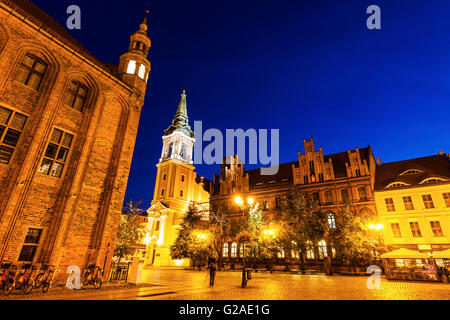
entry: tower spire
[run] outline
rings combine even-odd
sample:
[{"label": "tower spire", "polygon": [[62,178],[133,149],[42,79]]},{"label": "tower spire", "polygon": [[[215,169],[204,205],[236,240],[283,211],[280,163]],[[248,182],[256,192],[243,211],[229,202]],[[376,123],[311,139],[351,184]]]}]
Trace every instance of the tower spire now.
[{"label": "tower spire", "polygon": [[164,132],[166,136],[171,134],[175,131],[180,131],[192,138],[194,135],[189,124],[187,111],[186,94],[185,88],[183,90],[179,103],[177,111],[173,119],[172,123],[166,131]]}]

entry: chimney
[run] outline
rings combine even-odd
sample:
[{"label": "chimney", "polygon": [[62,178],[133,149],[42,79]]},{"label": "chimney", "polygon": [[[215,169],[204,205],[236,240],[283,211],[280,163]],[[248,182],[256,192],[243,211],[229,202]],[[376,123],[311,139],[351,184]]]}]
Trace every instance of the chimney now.
[{"label": "chimney", "polygon": [[441,149],[439,152],[439,155],[444,155],[444,153]]},{"label": "chimney", "polygon": [[376,161],[377,165],[381,165],[381,161],[380,158],[376,158]]}]

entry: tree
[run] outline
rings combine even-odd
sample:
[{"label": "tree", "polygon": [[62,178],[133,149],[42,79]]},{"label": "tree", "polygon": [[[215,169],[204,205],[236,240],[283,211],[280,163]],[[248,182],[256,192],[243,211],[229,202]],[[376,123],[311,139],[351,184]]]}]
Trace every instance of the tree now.
[{"label": "tree", "polygon": [[119,226],[114,250],[114,256],[118,257],[119,260],[127,256],[135,254],[136,248],[136,244],[140,242],[143,238],[145,234],[145,227],[143,224],[143,218],[145,211],[139,208],[140,202],[133,203],[131,199],[125,206],[121,218],[121,222]]},{"label": "tree", "polygon": [[229,236],[229,230],[230,222],[228,217],[228,213],[223,205],[218,205],[211,208],[209,216],[209,221],[212,245],[217,255],[218,265],[221,266],[222,259],[223,253],[223,246]]},{"label": "tree", "polygon": [[336,228],[330,230],[330,234],[329,237],[336,249],[336,257],[348,265],[348,267],[352,266],[367,265],[372,257],[375,248],[374,243],[367,238],[364,223],[367,220],[368,216],[360,215],[359,216],[352,210],[350,206],[345,207],[340,209],[336,217]]},{"label": "tree", "polygon": [[199,211],[197,207],[193,205],[190,205],[184,217],[177,237],[174,243],[170,248],[170,254],[173,259],[185,259],[185,258],[201,260],[205,259],[209,254],[209,249],[207,241],[208,235],[207,223],[206,222],[203,213]]}]

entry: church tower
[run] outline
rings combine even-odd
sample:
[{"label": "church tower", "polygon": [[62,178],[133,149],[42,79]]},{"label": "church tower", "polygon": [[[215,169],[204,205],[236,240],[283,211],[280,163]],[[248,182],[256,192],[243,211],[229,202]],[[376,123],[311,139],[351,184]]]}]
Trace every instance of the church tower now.
[{"label": "church tower", "polygon": [[198,177],[194,170],[193,159],[194,133],[190,128],[187,110],[186,93],[183,89],[176,113],[169,127],[164,131],[162,153],[157,166],[157,174],[152,205],[147,211],[149,218],[148,228],[146,238],[147,246],[145,263],[156,266],[171,266],[180,265],[189,266],[189,261],[174,261],[170,256],[170,247],[174,242],[178,234],[178,228],[189,206],[194,204],[200,210],[207,212],[209,207],[209,191],[210,183],[202,177]]}]

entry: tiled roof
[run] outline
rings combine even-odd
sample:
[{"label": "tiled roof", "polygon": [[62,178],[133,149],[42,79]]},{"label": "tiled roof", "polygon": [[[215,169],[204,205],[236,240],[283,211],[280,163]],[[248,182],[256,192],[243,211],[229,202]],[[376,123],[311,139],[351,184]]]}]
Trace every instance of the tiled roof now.
[{"label": "tiled roof", "polygon": [[[396,182],[405,183],[410,186],[418,185],[418,184],[426,179],[435,177],[444,179],[445,180],[450,179],[450,163],[449,158],[445,155],[435,155],[413,159],[382,164],[377,166],[376,172],[375,191],[387,190],[384,188],[392,183]],[[408,170],[416,170],[420,171],[419,173],[403,175],[400,175]]]},{"label": "tiled roof", "polygon": [[41,29],[48,33],[69,47],[107,72],[116,77],[118,76],[118,64],[104,63],[99,60],[93,55],[79,42],[60,24],[50,15],[28,0],[0,0],[2,2],[16,11],[34,23]]}]

